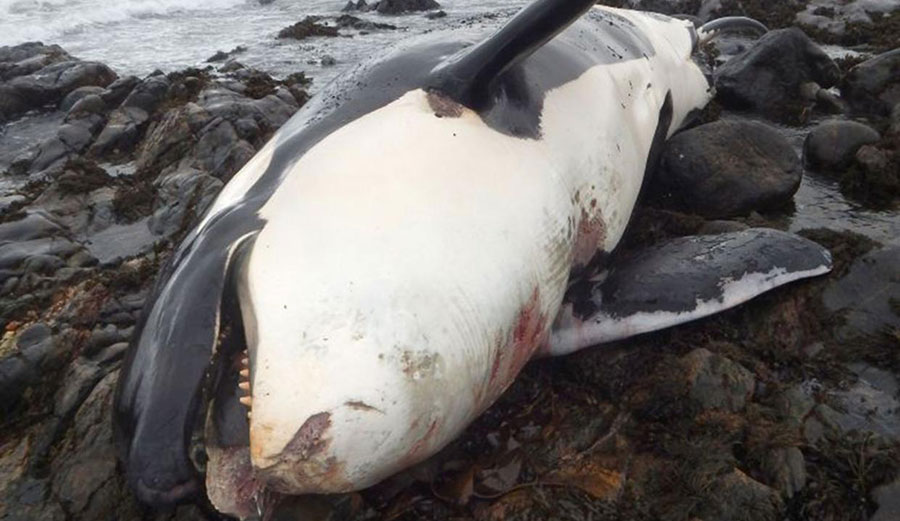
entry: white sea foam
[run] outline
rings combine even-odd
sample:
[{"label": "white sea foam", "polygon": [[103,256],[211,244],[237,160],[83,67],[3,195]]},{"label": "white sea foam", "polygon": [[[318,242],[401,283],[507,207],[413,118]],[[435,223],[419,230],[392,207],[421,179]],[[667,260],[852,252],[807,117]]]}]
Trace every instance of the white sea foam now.
[{"label": "white sea foam", "polygon": [[0,0],[0,44],[8,45],[27,41],[42,40],[53,41],[67,34],[101,26],[130,20],[151,17],[170,16],[188,11],[202,11],[226,9],[246,3],[247,0],[205,0],[201,2],[194,2],[187,0],[121,0],[113,3],[101,0]]}]

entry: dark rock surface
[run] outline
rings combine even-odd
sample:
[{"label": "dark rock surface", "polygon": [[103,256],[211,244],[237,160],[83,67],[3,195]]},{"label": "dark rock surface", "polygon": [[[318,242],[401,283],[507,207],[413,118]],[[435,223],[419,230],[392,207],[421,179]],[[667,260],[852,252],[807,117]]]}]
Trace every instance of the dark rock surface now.
[{"label": "dark rock surface", "polygon": [[328,37],[335,37],[339,35],[338,28],[329,26],[319,23],[320,17],[309,16],[304,19],[292,25],[281,30],[278,34],[278,38],[286,39],[287,38],[301,40],[311,37],[325,36]]},{"label": "dark rock surface", "polygon": [[745,121],[720,121],[698,127],[673,136],[663,151],[659,170],[651,186],[654,196],[668,206],[687,210],[709,218],[727,218],[780,206],[790,201],[800,184],[802,172],[800,161],[790,144],[774,129],[761,123]]},{"label": "dark rock surface", "polygon": [[361,19],[355,16],[346,14],[340,16],[335,19],[337,26],[341,28],[349,28],[362,31],[385,30],[396,30],[398,27],[391,24],[381,23]]},{"label": "dark rock surface", "polygon": [[725,106],[743,110],[751,110],[775,119],[790,121],[796,119],[804,109],[815,101],[815,93],[811,96],[804,96],[804,87],[813,83],[823,88],[831,87],[840,80],[840,72],[836,64],[802,31],[796,28],[772,31],[763,37],[752,47],[742,54],[731,59],[717,71],[715,82],[720,102]]},{"label": "dark rock surface", "polygon": [[56,106],[68,95],[77,89],[88,86],[105,87],[116,79],[115,73],[103,63],[78,61],[57,46],[45,46],[36,42],[12,48],[4,47],[0,48],[0,123],[6,122],[32,110],[42,110],[52,105]]},{"label": "dark rock surface", "polygon": [[860,258],[851,266],[848,274],[828,288],[822,298],[827,309],[833,312],[842,314],[844,318],[837,327],[839,338],[849,341],[855,338],[876,336],[894,329],[900,330],[900,252],[900,248],[895,247],[874,251]]},{"label": "dark rock surface", "polygon": [[880,134],[869,126],[855,121],[831,120],[819,124],[808,135],[804,144],[804,159],[809,167],[819,171],[840,171],[850,166],[853,162],[857,151],[864,145],[878,143],[881,138]]},{"label": "dark rock surface", "polygon": [[0,519],[92,520],[97,519],[203,519],[201,509],[191,506],[156,515],[137,504],[119,474],[110,421],[111,400],[120,365],[152,279],[174,243],[199,218],[223,185],[307,99],[302,73],[283,82],[246,67],[217,77],[195,70],[118,79],[103,65],[75,61],[58,47],[29,44],[0,50],[4,87],[30,84],[44,87],[39,109],[61,110],[56,128],[19,156],[21,174],[36,178],[4,203],[16,210],[0,214],[0,451]]},{"label": "dark rock surface", "polygon": [[900,49],[895,49],[859,64],[852,68],[842,84],[842,91],[856,110],[889,116],[893,107],[900,103]]}]

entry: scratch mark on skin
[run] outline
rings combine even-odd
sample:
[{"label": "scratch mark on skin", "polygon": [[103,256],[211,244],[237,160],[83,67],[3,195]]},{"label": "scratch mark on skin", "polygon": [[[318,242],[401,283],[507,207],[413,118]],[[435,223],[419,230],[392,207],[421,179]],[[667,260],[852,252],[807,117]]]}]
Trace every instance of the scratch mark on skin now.
[{"label": "scratch mark on skin", "polygon": [[384,411],[376,407],[369,405],[362,401],[345,401],[344,405],[352,409],[360,411],[365,411],[378,412],[384,415]]}]

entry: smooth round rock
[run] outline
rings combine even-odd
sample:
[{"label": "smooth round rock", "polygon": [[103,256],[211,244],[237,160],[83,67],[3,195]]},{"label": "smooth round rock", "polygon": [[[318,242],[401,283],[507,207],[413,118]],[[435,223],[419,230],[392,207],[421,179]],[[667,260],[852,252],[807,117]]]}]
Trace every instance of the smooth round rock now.
[{"label": "smooth round rock", "polygon": [[789,142],[770,126],[758,122],[742,121],[717,121],[675,135],[666,145],[662,154],[659,172],[650,185],[652,194],[664,206],[714,219],[724,219],[779,207],[790,201],[799,187],[802,177],[802,165]]},{"label": "smooth round rock", "polygon": [[835,85],[840,77],[840,70],[832,59],[800,29],[790,28],[769,32],[747,51],[731,59],[717,71],[715,82],[718,100],[726,107],[759,112],[778,120],[784,120],[797,112],[797,108],[805,104],[802,93],[803,87],[811,82],[825,88]]},{"label": "smooth round rock", "polygon": [[804,158],[808,166],[819,171],[833,172],[843,170],[851,165],[858,150],[864,145],[877,143],[881,138],[878,132],[867,125],[853,121],[833,120],[824,122],[815,127],[808,135],[804,144]]}]

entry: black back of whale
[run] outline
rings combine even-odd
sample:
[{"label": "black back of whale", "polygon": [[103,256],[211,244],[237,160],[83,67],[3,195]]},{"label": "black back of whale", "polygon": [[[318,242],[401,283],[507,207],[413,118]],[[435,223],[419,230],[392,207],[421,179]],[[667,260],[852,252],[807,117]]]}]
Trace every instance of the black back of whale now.
[{"label": "black back of whale", "polygon": [[[593,0],[538,0],[488,40],[474,47],[473,41],[448,32],[401,47],[382,59],[362,65],[331,84],[312,100],[276,135],[277,144],[270,165],[238,203],[218,213],[184,240],[158,278],[138,326],[122,370],[114,406],[115,434],[129,483],[142,501],[163,506],[185,499],[202,489],[202,479],[188,455],[188,446],[198,421],[213,355],[221,319],[221,304],[228,279],[230,260],[238,242],[266,226],[257,213],[279,185],[285,172],[316,144],[340,128],[418,88],[436,88],[477,110],[487,124],[500,132],[524,139],[540,139],[540,117],[546,92],[574,80],[593,66],[649,57],[654,48],[626,19],[595,10],[554,39],[592,4]],[[466,85],[464,74],[472,74],[473,81]],[[481,68],[474,56],[484,56]],[[471,47],[478,53],[464,54]]]}]

